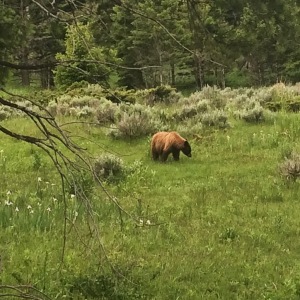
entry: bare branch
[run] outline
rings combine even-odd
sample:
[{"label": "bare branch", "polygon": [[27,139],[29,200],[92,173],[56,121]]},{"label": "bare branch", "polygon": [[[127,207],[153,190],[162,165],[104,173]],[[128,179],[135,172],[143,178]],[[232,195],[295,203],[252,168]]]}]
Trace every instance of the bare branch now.
[{"label": "bare branch", "polygon": [[11,285],[0,285],[0,290],[10,291],[12,292],[6,292],[0,293],[0,298],[10,299],[17,298],[23,299],[42,300],[51,300],[51,298],[33,286],[29,285],[15,285],[17,286]]},{"label": "bare branch", "polygon": [[67,60],[51,62],[39,64],[17,64],[1,60],[0,61],[0,66],[7,67],[12,69],[21,70],[39,70],[47,68],[53,68],[59,65],[63,65],[70,68],[69,64],[76,63],[92,63],[106,65],[111,66],[116,68],[132,70],[140,70],[154,68],[161,68],[161,66],[155,65],[151,65],[139,67],[125,66],[120,65],[118,64],[107,62],[103,62],[96,60]]}]

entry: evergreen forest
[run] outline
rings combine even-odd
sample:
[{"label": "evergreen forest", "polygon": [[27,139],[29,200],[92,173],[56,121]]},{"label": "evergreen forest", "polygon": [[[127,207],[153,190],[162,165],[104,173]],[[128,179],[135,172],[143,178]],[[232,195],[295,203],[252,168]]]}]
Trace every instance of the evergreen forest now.
[{"label": "evergreen forest", "polygon": [[141,0],[62,1],[36,0],[2,0],[0,4],[0,50],[1,84],[11,79],[25,86],[34,84],[46,88],[65,88],[76,82],[84,80],[90,83],[98,83],[107,87],[120,87],[128,89],[136,89],[149,88],[161,85],[170,85],[180,90],[200,90],[206,85],[222,87],[244,87],[270,85],[277,82],[294,83],[300,80],[299,62],[300,10],[299,1],[286,0],[266,1],[248,0],[218,1],[202,0]]}]

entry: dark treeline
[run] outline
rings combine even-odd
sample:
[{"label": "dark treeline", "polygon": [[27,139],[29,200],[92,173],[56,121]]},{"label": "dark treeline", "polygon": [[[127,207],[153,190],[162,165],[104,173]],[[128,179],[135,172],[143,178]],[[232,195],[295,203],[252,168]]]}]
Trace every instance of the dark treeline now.
[{"label": "dark treeline", "polygon": [[207,84],[221,87],[254,86],[267,85],[280,81],[294,83],[300,80],[300,49],[299,45],[300,29],[300,2],[293,0],[234,0],[230,1],[216,0],[105,0],[98,1],[86,0],[76,1],[24,0],[0,0],[0,80],[2,84],[14,77],[25,86],[38,79],[43,88],[56,87],[65,87],[82,80],[92,83],[99,83],[108,87],[112,85],[130,88],[147,88],[167,84],[181,89],[192,88],[200,89]]}]

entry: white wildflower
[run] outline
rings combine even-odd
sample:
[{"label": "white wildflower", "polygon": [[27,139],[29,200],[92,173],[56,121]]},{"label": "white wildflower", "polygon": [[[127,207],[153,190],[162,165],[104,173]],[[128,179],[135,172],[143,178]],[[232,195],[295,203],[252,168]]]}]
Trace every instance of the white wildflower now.
[{"label": "white wildflower", "polygon": [[38,179],[38,182],[40,182],[42,181],[41,177],[38,177],[37,181]]},{"label": "white wildflower", "polygon": [[15,209],[16,212],[19,212],[19,208],[17,206]]},{"label": "white wildflower", "polygon": [[8,197],[10,195],[11,195],[12,192],[9,190],[7,192]]},{"label": "white wildflower", "polygon": [[76,197],[74,196],[76,195],[72,194],[70,195],[71,199],[74,199]]},{"label": "white wildflower", "polygon": [[49,207],[45,210],[47,210],[47,212],[51,212],[51,208]]},{"label": "white wildflower", "polygon": [[147,225],[151,225],[151,224],[150,220],[147,220],[146,223]]},{"label": "white wildflower", "polygon": [[33,206],[29,205],[27,207],[28,210],[32,209],[32,207]]},{"label": "white wildflower", "polygon": [[139,221],[140,225],[143,225],[144,222],[141,218]]},{"label": "white wildflower", "polygon": [[57,202],[58,200],[54,197],[52,198],[53,202]]},{"label": "white wildflower", "polygon": [[34,213],[34,210],[32,208],[29,213],[32,214]]},{"label": "white wildflower", "polygon": [[13,205],[13,202],[9,201],[10,200],[5,200],[5,204],[6,206],[10,206]]}]

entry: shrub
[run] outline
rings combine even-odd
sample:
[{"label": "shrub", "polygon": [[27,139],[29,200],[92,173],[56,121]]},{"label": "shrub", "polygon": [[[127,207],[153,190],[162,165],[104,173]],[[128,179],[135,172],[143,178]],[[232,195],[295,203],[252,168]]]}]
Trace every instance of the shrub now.
[{"label": "shrub", "polygon": [[258,104],[258,103],[252,108],[251,108],[243,110],[240,114],[240,118],[250,123],[256,123],[261,122],[265,120],[264,111],[263,107]]},{"label": "shrub", "polygon": [[50,101],[47,107],[47,109],[51,114],[51,115],[55,117],[57,114],[57,108],[58,106],[56,102],[54,101]]},{"label": "shrub", "polygon": [[209,100],[209,103],[212,108],[217,109],[222,109],[225,107],[226,103],[226,99],[222,96],[220,91],[218,88],[214,87],[207,86],[203,88],[202,93],[202,98],[205,99]]},{"label": "shrub", "polygon": [[102,179],[112,181],[119,179],[125,174],[125,169],[124,164],[122,159],[112,154],[103,154],[97,158],[94,164],[94,169],[96,176],[100,179]]},{"label": "shrub", "polygon": [[202,92],[200,92],[198,91],[193,93],[188,97],[183,98],[180,102],[182,102],[186,104],[190,104],[193,103],[195,104],[204,99]]},{"label": "shrub", "polygon": [[250,102],[249,101],[249,99],[247,95],[243,94],[241,95],[237,95],[232,102],[232,106],[233,105],[235,109],[240,110],[250,105],[246,103]]},{"label": "shrub", "polygon": [[287,110],[291,112],[299,112],[300,110],[300,97],[299,95],[294,97],[293,97],[287,105]]},{"label": "shrub", "polygon": [[89,96],[80,96],[78,97],[73,97],[69,103],[70,107],[81,107],[88,106],[94,99],[93,97]]},{"label": "shrub", "polygon": [[125,112],[122,116],[122,117],[117,126],[122,136],[127,137],[137,137],[149,134],[153,131],[153,126],[151,122],[151,119],[148,113],[144,112],[135,112],[129,113]]},{"label": "shrub", "polygon": [[130,137],[128,138],[144,136],[155,131],[155,125],[152,116],[151,110],[147,108],[146,109],[141,105],[137,104],[135,105],[124,105],[120,106],[120,109],[116,117],[116,121],[117,133],[114,129],[111,133],[112,136],[117,137]]},{"label": "shrub", "polygon": [[106,94],[106,98],[112,102],[117,103],[123,103],[121,102],[133,104],[136,102],[136,94],[134,90],[130,90],[116,89],[117,90],[107,92]]},{"label": "shrub", "polygon": [[285,161],[279,165],[279,172],[281,176],[282,176],[288,180],[296,181],[296,179],[300,177],[300,154],[293,152],[292,152],[290,156],[285,158]]},{"label": "shrub", "polygon": [[227,107],[233,110],[233,117],[242,119],[247,122],[252,123],[256,123],[260,122],[265,121],[265,116],[267,111],[262,107],[260,103],[257,99],[256,96],[251,96],[253,97],[249,98],[245,95],[237,95],[236,99]]},{"label": "shrub", "polygon": [[101,104],[96,110],[95,113],[95,117],[97,121],[99,124],[112,123],[115,121],[115,114],[116,114],[118,110],[118,106],[116,104],[109,101],[105,101],[107,102]]},{"label": "shrub", "polygon": [[203,113],[200,117],[201,123],[205,126],[215,126],[219,128],[225,128],[229,126],[229,125],[227,122],[228,118],[226,114],[223,110],[212,110],[214,111]]},{"label": "shrub", "polygon": [[191,118],[197,115],[197,109],[195,105],[187,105],[182,107],[181,111],[178,111],[180,112],[174,114],[174,117],[179,120],[183,120],[189,118]]},{"label": "shrub", "polygon": [[278,111],[282,109],[293,112],[298,112],[300,109],[300,101],[299,92],[296,87],[288,86],[282,83],[278,83],[270,88],[269,90],[271,97],[263,105],[273,111]]},{"label": "shrub", "polygon": [[188,121],[184,124],[182,124],[180,123],[176,128],[176,130],[186,137],[190,136],[194,136],[200,134],[203,130],[203,124],[200,122],[195,122],[195,120],[191,119],[190,120],[186,120]]},{"label": "shrub", "polygon": [[152,106],[156,104],[157,103],[164,103],[166,104],[177,103],[181,97],[180,93],[176,92],[176,89],[171,87],[171,86],[166,85],[162,85],[151,89],[145,90],[141,93],[137,94],[143,99],[145,99],[145,104],[148,105]]},{"label": "shrub", "polygon": [[182,98],[181,103],[190,105],[191,104],[198,104],[202,101],[202,105],[207,105],[212,109],[224,109],[227,101],[227,98],[222,95],[221,90],[215,87],[205,86],[202,91],[198,91],[192,94],[188,97],[186,98]]},{"label": "shrub", "polygon": [[80,95],[87,95],[91,96],[96,97],[104,96],[106,88],[105,90],[101,85],[97,84],[88,84],[87,86],[82,89],[82,94]]},{"label": "shrub", "polygon": [[79,81],[76,81],[71,84],[66,90],[66,92],[77,89],[85,88],[88,87],[89,83],[87,81],[83,80]]},{"label": "shrub", "polygon": [[202,113],[209,111],[210,107],[209,101],[206,99],[204,99],[200,101],[196,104],[196,108],[197,112]]},{"label": "shrub", "polygon": [[6,111],[1,108],[0,111],[0,121],[2,121],[10,117],[11,114],[10,113]]},{"label": "shrub", "polygon": [[32,103],[30,101],[26,100],[27,101],[17,101],[16,104],[24,107],[31,108],[32,107]]},{"label": "shrub", "polygon": [[186,102],[186,104],[182,106],[182,108],[177,111],[173,114],[173,118],[177,119],[178,120],[182,120],[186,119],[191,118],[199,114],[201,114],[209,111],[211,108],[209,104],[208,100],[204,99],[196,103],[193,102],[189,103]]},{"label": "shrub", "polygon": [[70,115],[70,108],[68,104],[66,103],[60,103],[62,104],[58,104],[57,107],[57,114],[66,116]]},{"label": "shrub", "polygon": [[93,116],[95,113],[95,109],[88,106],[85,106],[78,110],[78,111],[76,115],[77,115],[77,117],[81,118],[85,118]]},{"label": "shrub", "polygon": [[61,95],[61,96],[57,98],[57,103],[61,104],[65,103],[69,104],[72,100],[72,96],[68,94],[65,94]]}]

